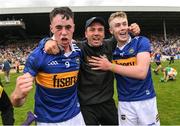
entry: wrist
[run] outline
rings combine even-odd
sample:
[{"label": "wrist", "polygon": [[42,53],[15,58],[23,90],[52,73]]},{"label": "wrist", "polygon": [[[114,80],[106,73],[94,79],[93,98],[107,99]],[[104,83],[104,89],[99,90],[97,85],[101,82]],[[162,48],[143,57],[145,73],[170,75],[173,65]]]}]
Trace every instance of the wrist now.
[{"label": "wrist", "polygon": [[26,96],[21,96],[17,94],[19,93],[13,92],[11,96],[11,101],[13,105],[18,107],[19,106],[20,106],[24,103]]},{"label": "wrist", "polygon": [[110,70],[113,72],[115,71],[115,65],[116,64],[112,63],[111,64]]}]

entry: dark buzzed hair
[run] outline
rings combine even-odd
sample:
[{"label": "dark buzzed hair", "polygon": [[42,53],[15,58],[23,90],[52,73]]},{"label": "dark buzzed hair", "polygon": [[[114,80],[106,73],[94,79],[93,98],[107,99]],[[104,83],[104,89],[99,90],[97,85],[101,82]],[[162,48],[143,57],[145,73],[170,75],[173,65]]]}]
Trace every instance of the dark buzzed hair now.
[{"label": "dark buzzed hair", "polygon": [[55,8],[50,12],[49,16],[50,20],[51,23],[53,19],[56,15],[61,14],[59,15],[64,15],[62,18],[64,19],[65,17],[68,21],[70,17],[71,18],[74,20],[74,14],[70,8],[68,7],[57,7],[59,8]]}]

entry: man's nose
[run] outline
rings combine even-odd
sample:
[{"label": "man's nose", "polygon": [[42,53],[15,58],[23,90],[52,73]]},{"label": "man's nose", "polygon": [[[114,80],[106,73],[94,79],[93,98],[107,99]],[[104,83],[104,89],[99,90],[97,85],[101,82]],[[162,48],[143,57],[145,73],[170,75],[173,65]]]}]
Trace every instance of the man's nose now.
[{"label": "man's nose", "polygon": [[100,32],[97,30],[95,30],[94,33],[96,35],[98,35]]},{"label": "man's nose", "polygon": [[67,34],[67,30],[64,28],[63,27],[61,33],[62,31],[62,35],[66,35]]}]

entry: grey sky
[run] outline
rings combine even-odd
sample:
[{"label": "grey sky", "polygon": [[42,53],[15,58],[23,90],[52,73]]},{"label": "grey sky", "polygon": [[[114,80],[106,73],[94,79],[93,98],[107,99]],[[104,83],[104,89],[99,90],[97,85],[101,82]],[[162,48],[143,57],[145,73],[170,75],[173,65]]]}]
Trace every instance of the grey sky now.
[{"label": "grey sky", "polygon": [[19,13],[23,12],[27,13],[32,12],[49,12],[53,7],[64,6],[69,6],[76,11],[81,11],[85,10],[90,11],[94,11],[94,9],[93,8],[102,10],[105,9],[105,10],[112,9],[112,11],[117,10],[117,9],[127,11],[130,7],[130,11],[133,11],[133,9],[138,11],[139,7],[141,9],[140,11],[144,9],[146,10],[150,9],[156,11],[161,11],[158,9],[162,9],[167,7],[167,10],[173,8],[173,11],[180,11],[180,0],[0,0],[0,14],[9,13]]}]

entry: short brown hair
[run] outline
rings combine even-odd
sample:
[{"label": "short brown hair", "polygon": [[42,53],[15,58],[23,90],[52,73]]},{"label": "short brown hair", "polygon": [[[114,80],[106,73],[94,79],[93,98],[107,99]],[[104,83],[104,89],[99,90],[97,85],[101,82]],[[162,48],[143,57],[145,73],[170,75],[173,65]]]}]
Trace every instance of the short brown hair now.
[{"label": "short brown hair", "polygon": [[64,19],[65,17],[68,21],[69,18],[72,18],[74,21],[74,14],[70,8],[68,7],[58,7],[60,8],[55,8],[51,11],[49,15],[50,21],[51,23],[53,19],[56,15],[61,14],[59,15],[64,15],[63,18]]}]

